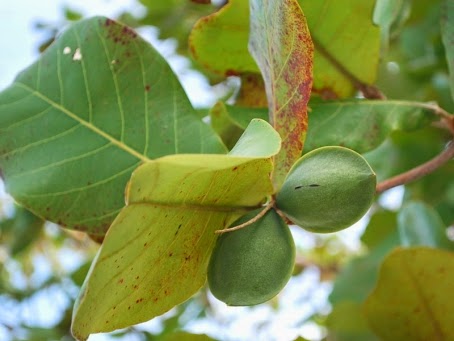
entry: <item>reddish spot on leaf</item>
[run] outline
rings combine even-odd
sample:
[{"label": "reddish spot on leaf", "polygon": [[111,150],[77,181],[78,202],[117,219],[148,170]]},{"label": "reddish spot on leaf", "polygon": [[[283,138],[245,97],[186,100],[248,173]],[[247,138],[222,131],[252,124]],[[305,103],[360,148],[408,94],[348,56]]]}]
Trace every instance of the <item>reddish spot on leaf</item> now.
[{"label": "reddish spot on leaf", "polygon": [[270,122],[280,134],[282,139],[282,147],[280,152],[275,158],[275,167],[273,179],[276,189],[279,189],[288,171],[294,163],[301,155],[307,127],[307,104],[311,93],[313,60],[314,48],[306,20],[297,0],[270,1],[266,0],[251,0],[251,31],[249,43],[249,48],[262,72],[269,104]]},{"label": "reddish spot on leaf", "polygon": [[118,283],[121,284],[125,281],[124,280],[123,278],[119,280]]},{"label": "reddish spot on leaf", "polygon": [[150,91],[150,85],[147,84],[145,87],[145,91],[148,92]]},{"label": "reddish spot on leaf", "polygon": [[226,69],[225,76],[229,77],[230,76],[239,76],[240,74],[240,73],[234,70],[230,69],[228,69],[227,71]]}]

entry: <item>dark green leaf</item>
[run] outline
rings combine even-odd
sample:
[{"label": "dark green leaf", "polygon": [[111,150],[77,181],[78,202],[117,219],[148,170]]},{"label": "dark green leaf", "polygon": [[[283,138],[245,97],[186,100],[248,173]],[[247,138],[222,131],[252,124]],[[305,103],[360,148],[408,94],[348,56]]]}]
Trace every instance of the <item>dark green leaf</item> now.
[{"label": "dark green leaf", "polygon": [[125,185],[131,173],[139,164],[164,155],[179,153],[224,153],[225,149],[218,136],[198,118],[179,82],[163,58],[131,29],[106,18],[96,17],[75,24],[65,31],[37,62],[21,73],[10,87],[0,94],[0,168],[3,173],[7,190],[19,202],[43,218],[96,235],[103,235],[124,204],[123,194]]},{"label": "dark green leaf", "polygon": [[339,145],[353,149],[361,154],[374,149],[380,145],[392,131],[410,131],[418,129],[437,119],[435,115],[419,103],[402,101],[375,101],[359,100],[353,101],[323,103],[311,105],[312,110],[309,116],[309,128],[305,147],[305,151],[328,145]]}]

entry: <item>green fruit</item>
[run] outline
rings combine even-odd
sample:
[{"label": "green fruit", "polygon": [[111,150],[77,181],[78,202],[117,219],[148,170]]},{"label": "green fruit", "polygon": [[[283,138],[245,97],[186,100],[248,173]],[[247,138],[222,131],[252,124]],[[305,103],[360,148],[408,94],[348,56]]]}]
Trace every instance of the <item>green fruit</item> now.
[{"label": "green fruit", "polygon": [[281,189],[276,198],[276,206],[291,220],[302,228],[319,233],[334,232],[350,226],[359,220],[367,211],[371,205],[375,194],[376,180],[375,174],[364,158],[357,153],[349,149],[341,147],[322,147],[306,154],[293,165]]},{"label": "green fruit", "polygon": [[[208,284],[214,296],[228,305],[233,306],[246,306],[259,304],[269,300],[279,293],[290,279],[294,267],[295,251],[295,245],[288,226],[278,214],[272,209],[256,222],[239,230],[225,233],[219,237],[211,257],[208,269]],[[256,216],[261,210],[250,212],[233,225],[238,225],[247,221]]]}]

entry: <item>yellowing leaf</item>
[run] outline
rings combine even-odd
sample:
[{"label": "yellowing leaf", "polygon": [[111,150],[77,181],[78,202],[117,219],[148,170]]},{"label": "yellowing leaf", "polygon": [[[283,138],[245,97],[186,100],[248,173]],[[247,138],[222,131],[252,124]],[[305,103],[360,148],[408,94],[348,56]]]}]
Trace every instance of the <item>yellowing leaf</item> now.
[{"label": "yellowing leaf", "polygon": [[[323,0],[317,1],[299,0],[308,22],[315,47],[314,68],[314,91],[318,92],[325,96],[347,97],[353,94],[355,89],[355,79],[366,84],[373,84],[376,79],[380,47],[380,29],[372,23],[375,0]],[[339,69],[340,65],[343,71]]]},{"label": "yellowing leaf", "polygon": [[250,13],[251,29],[249,41],[249,49],[258,64],[264,79],[268,103],[270,122],[282,137],[282,149],[275,159],[275,167],[272,180],[277,191],[280,188],[288,171],[296,160],[301,156],[307,128],[307,104],[309,100],[312,84],[313,46],[306,20],[297,0],[250,0]]},{"label": "yellowing leaf", "polygon": [[249,6],[248,1],[242,0],[231,0],[217,12],[213,14],[200,19],[194,26],[189,37],[189,42],[190,52],[192,56],[201,66],[210,71],[223,76],[227,76],[236,75],[247,72],[259,72],[257,65],[248,52],[247,46],[247,42],[249,34]]},{"label": "yellowing leaf", "polygon": [[454,278],[454,253],[440,250],[420,247],[407,249],[398,249],[390,254],[385,260],[381,267],[377,286],[366,301],[365,310],[369,324],[374,331],[381,339],[390,341],[399,340],[425,341],[430,340],[452,340],[453,333],[451,328],[454,324],[454,305],[452,297]]},{"label": "yellowing leaf", "polygon": [[247,212],[260,206],[273,191],[270,176],[272,168],[271,157],[278,152],[280,145],[279,135],[264,121],[254,119],[230,155],[177,155],[164,157],[144,164],[133,173],[127,192],[127,206],[120,213],[110,228],[85,283],[75,308],[72,329],[74,335],[80,339],[86,339],[90,333],[105,332],[143,322],[161,314],[191,297],[205,282],[208,262],[216,239],[215,231],[227,227],[236,219]]}]

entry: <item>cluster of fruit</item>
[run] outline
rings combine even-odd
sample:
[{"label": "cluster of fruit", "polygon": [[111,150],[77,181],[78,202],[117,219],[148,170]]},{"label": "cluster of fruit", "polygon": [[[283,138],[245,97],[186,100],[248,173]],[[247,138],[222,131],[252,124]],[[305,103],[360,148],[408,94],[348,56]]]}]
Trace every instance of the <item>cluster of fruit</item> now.
[{"label": "cluster of fruit", "polygon": [[[273,207],[267,207],[264,215],[244,228],[223,234],[219,237],[211,257],[208,269],[208,283],[211,291],[215,297],[231,306],[247,306],[262,303],[272,298],[282,290],[289,280],[293,271],[295,256],[295,245],[286,219],[307,230],[319,233],[335,232],[350,226],[360,219],[367,211],[371,205],[375,194],[376,180],[375,174],[363,157],[350,149],[339,147],[322,147],[306,154],[293,165],[282,187],[273,200]],[[241,224],[250,220],[259,214],[261,210],[256,210],[239,219],[235,224]]]}]

